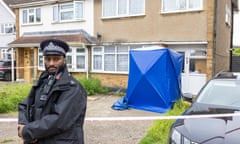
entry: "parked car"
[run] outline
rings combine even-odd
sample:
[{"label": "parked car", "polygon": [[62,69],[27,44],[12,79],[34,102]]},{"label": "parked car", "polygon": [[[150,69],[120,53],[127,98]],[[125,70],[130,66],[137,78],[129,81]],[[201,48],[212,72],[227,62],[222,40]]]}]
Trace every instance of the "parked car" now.
[{"label": "parked car", "polygon": [[[0,80],[11,81],[12,79],[12,61],[10,60],[0,60]],[[15,65],[16,67],[16,62],[14,60],[14,81],[16,78],[16,72]]]},{"label": "parked car", "polygon": [[[193,101],[191,105],[182,115],[207,115],[208,117],[195,118],[179,119],[176,120],[171,127],[169,135],[169,144],[240,144],[240,117],[238,113],[240,112],[240,74],[231,72],[222,72],[218,74],[211,80],[201,89],[199,93]],[[220,114],[221,117],[215,115],[213,114]],[[209,117],[211,113],[211,117]]]}]

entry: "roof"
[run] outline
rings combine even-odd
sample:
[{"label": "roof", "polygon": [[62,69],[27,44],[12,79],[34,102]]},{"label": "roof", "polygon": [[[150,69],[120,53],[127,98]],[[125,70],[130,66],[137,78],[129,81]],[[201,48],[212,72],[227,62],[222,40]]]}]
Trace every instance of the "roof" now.
[{"label": "roof", "polygon": [[89,35],[88,33],[83,30],[71,30],[67,31],[55,31],[37,32],[29,32],[24,34],[19,38],[15,40],[8,44],[9,46],[14,47],[38,47],[41,41],[47,39],[51,38],[55,39],[59,39],[65,41],[70,45],[71,45],[90,44],[94,42],[94,38]]}]

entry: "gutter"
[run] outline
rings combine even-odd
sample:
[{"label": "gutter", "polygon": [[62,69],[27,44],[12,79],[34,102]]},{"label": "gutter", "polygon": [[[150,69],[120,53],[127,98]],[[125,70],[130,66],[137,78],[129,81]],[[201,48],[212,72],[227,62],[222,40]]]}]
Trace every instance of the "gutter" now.
[{"label": "gutter", "polygon": [[22,8],[36,6],[40,6],[44,5],[53,4],[60,2],[64,2],[73,1],[71,0],[45,0],[43,1],[30,2],[26,3],[12,4],[8,5],[12,8]]},{"label": "gutter", "polygon": [[28,44],[25,43],[23,44],[8,44],[8,46],[15,48],[15,47],[19,48],[32,47],[39,47],[39,43],[26,43]]},{"label": "gutter", "polygon": [[[206,41],[150,41],[148,42],[120,42],[122,43],[116,42],[103,42],[99,45],[114,45],[112,44],[119,45],[133,45],[137,44],[146,45],[158,45],[162,44],[171,45],[187,45],[185,44],[190,45],[206,45],[209,43]],[[100,44],[98,43],[95,43],[91,44],[91,46],[96,46]]]}]

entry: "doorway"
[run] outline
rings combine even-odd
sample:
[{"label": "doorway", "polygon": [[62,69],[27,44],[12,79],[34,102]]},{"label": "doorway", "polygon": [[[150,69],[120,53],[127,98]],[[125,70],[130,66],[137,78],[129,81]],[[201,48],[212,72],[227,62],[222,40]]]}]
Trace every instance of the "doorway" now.
[{"label": "doorway", "polygon": [[185,48],[187,49],[181,48],[177,48],[179,49],[173,49],[176,51],[182,54],[183,54],[184,58],[183,66],[182,67],[181,84],[182,93],[190,93],[194,95],[198,95],[197,94],[206,82],[206,50],[204,49],[197,49]]}]

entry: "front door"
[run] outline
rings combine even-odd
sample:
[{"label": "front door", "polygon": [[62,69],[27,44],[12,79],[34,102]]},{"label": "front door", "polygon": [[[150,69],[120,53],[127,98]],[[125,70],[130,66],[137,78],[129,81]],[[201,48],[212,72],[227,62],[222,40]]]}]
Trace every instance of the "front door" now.
[{"label": "front door", "polygon": [[182,93],[190,93],[194,95],[196,95],[204,84],[206,83],[206,63],[205,52],[204,50],[190,49],[176,49],[176,51],[184,55],[184,61],[182,69],[181,81]]}]

